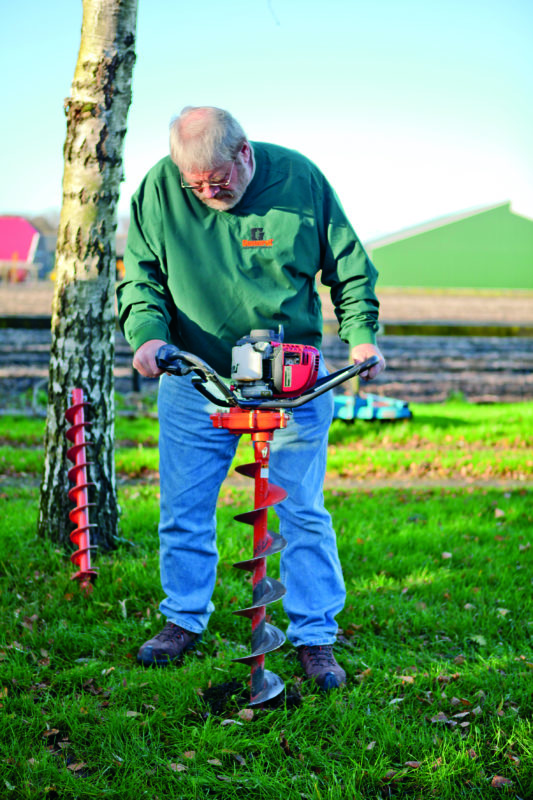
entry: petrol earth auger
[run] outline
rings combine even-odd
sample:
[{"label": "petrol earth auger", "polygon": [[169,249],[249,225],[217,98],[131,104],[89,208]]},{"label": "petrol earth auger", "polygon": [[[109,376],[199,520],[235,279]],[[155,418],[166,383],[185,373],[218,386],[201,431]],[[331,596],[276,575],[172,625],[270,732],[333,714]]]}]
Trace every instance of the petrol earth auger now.
[{"label": "petrol earth auger", "polygon": [[[251,666],[250,706],[259,705],[277,696],[284,689],[284,683],[276,674],[265,669],[265,654],[279,648],[285,641],[285,634],[266,620],[266,605],[278,600],[287,592],[282,583],[266,576],[266,558],[282,551],[288,544],[283,537],[267,528],[268,509],[288,497],[284,489],[269,483],[269,467],[270,445],[276,430],[286,427],[290,410],[304,404],[379,363],[378,357],[374,356],[359,364],[346,367],[317,381],[320,355],[317,349],[307,345],[283,343],[283,332],[281,326],[278,333],[268,330],[252,330],[250,335],[240,339],[232,350],[232,382],[229,386],[205,361],[172,345],[164,345],[157,351],[156,362],[159,368],[172,375],[183,376],[192,373],[192,382],[196,389],[216,406],[228,409],[210,415],[214,427],[226,429],[238,435],[250,433],[254,450],[255,461],[236,468],[238,472],[254,480],[254,510],[235,516],[236,520],[253,526],[253,558],[235,563],[234,567],[252,572],[252,604],[246,608],[232,612],[251,619],[252,634],[251,653],[233,660]],[[218,390],[217,396],[206,386],[210,384]]]}]

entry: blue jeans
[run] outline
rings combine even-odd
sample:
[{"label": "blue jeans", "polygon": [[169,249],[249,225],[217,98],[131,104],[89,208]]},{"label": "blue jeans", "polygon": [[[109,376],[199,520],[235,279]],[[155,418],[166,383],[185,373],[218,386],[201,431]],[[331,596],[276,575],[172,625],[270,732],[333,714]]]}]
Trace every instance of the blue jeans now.
[{"label": "blue jeans", "polygon": [[[238,443],[238,436],[226,430],[213,428],[209,414],[216,410],[191,384],[189,376],[177,377],[164,374],[160,380],[159,392],[161,509],[159,530],[161,581],[166,597],[160,605],[161,612],[171,621],[192,632],[200,633],[206,628],[214,606],[211,599],[215,583],[218,558],[216,543],[216,504],[221,485],[228,471]],[[295,646],[333,644],[338,629],[334,618],[344,606],[345,590],[330,514],[324,509],[323,486],[326,464],[328,430],[332,419],[333,400],[330,392],[293,411],[286,429],[275,431],[270,458],[270,481],[288,491],[288,498],[274,508],[280,520],[280,532],[289,544],[280,557],[280,579],[288,590],[282,602],[289,621],[287,637]],[[321,375],[326,373],[321,363]]]}]

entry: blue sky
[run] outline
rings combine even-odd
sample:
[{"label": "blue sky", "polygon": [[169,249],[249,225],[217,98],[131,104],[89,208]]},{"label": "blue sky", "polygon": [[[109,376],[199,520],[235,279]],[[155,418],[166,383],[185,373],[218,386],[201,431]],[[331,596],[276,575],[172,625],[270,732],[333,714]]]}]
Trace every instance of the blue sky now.
[{"label": "blue sky", "polygon": [[[528,0],[433,0],[375,0],[371,3],[358,0],[206,0],[184,3],[173,0],[139,0],[136,63],[124,158],[125,177],[118,211],[127,213],[130,197],[147,170],[168,151],[168,122],[184,105],[211,104],[229,108],[252,138],[296,148],[314,160],[334,185],[357,232],[364,241],[446,214],[509,200],[515,211],[533,217],[533,4]],[[62,148],[65,135],[63,99],[68,96],[79,47],[82,12],[82,0],[26,0],[16,3],[3,0],[0,36],[1,103],[0,148],[0,213],[37,213],[61,206]]]}]

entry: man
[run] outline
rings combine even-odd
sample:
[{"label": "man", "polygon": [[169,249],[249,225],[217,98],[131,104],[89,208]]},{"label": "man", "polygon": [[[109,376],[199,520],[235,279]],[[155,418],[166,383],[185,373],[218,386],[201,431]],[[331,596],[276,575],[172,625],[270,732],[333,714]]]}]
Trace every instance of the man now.
[{"label": "man", "polygon": [[[275,329],[283,323],[286,342],[320,346],[322,331],[321,305],[314,284],[318,271],[331,293],[340,325],[340,336],[349,343],[354,364],[377,354],[379,362],[365,377],[374,378],[385,366],[376,343],[378,304],[374,291],[376,273],[327,181],[317,168],[299,153],[269,144],[250,142],[238,122],[228,112],[212,107],[186,107],[170,126],[170,152],[146,176],[134,197],[125,260],[126,276],[118,291],[121,326],[134,352],[133,364],[144,377],[160,377],[159,394],[161,503],[159,528],[161,580],[166,597],[159,606],[168,621],[162,632],[141,647],[137,659],[145,665],[164,665],[181,657],[206,627],[214,607],[211,600],[217,564],[215,512],[218,493],[237,446],[237,437],[225,429],[214,429],[208,415],[215,409],[194,389],[188,377],[162,376],[154,357],[162,344],[171,343],[206,360],[221,376],[230,377],[231,347],[252,329]],[[322,502],[327,443],[333,400],[328,393],[295,410],[286,429],[276,432],[271,451],[270,478],[288,491],[288,499],[277,507],[281,533],[288,543],[280,562],[281,579],[288,590],[283,603],[290,622],[286,636],[296,646],[303,669],[324,690],[344,684],[346,675],[331,651],[337,632],[335,617],[344,605],[345,591],[331,519]]]}]

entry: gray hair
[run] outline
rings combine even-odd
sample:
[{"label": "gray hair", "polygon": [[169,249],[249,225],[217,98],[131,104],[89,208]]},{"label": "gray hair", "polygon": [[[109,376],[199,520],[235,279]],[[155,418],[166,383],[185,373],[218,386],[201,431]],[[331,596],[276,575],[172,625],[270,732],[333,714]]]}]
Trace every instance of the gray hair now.
[{"label": "gray hair", "polygon": [[234,159],[247,139],[244,130],[228,111],[215,107],[197,107],[187,106],[170,122],[170,153],[172,160],[181,171],[190,172],[194,170],[207,170]]}]

